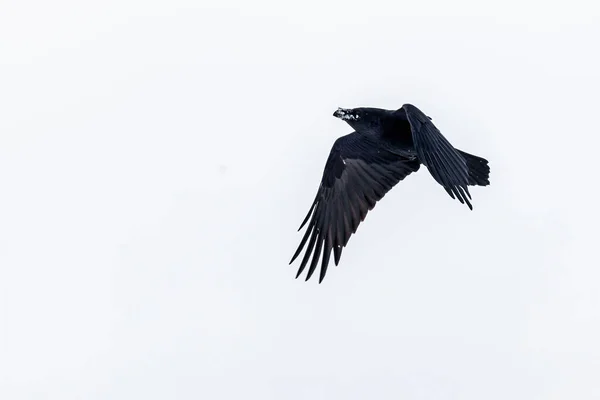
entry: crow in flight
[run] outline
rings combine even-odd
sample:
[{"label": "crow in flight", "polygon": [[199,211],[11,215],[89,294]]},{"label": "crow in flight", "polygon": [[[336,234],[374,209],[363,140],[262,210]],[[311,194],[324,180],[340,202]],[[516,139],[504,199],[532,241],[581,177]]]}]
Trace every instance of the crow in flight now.
[{"label": "crow in flight", "polygon": [[487,160],[454,148],[422,111],[409,103],[394,111],[374,108],[337,109],[332,115],[348,123],[355,131],[337,139],[330,152],[316,197],[299,230],[310,220],[305,234],[290,263],[294,262],[308,241],[308,246],[299,268],[296,278],[302,273],[312,256],[306,279],[310,279],[322,255],[319,284],[325,276],[333,249],[335,265],[338,265],[343,248],[366,215],[389,190],[411,173],[419,170],[421,164],[425,165],[433,177],[452,198],[456,198],[472,210],[468,186],[489,186],[489,168]]}]

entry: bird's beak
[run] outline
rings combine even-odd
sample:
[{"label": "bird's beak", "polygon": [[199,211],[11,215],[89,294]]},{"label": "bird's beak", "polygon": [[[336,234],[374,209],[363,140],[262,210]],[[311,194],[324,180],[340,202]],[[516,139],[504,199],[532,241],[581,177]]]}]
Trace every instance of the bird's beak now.
[{"label": "bird's beak", "polygon": [[343,120],[347,120],[349,116],[349,111],[351,110],[340,108],[338,108],[333,114],[334,117],[339,118]]}]

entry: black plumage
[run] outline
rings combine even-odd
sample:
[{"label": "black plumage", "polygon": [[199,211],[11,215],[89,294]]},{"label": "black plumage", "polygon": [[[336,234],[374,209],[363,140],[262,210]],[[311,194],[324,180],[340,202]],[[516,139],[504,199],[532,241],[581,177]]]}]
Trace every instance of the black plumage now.
[{"label": "black plumage", "polygon": [[372,108],[338,109],[333,115],[347,122],[355,131],[336,140],[328,157],[317,194],[299,230],[308,223],[307,229],[299,246],[292,258],[290,265],[299,255],[307,244],[296,278],[309,266],[306,279],[310,279],[321,259],[320,282],[324,279],[333,250],[335,266],[339,263],[342,250],[366,215],[389,190],[411,173],[419,170],[421,164],[425,165],[433,177],[451,196],[472,209],[468,186],[489,186],[489,168],[487,160],[456,149],[449,143],[426,115],[413,105],[406,104],[396,111]]}]

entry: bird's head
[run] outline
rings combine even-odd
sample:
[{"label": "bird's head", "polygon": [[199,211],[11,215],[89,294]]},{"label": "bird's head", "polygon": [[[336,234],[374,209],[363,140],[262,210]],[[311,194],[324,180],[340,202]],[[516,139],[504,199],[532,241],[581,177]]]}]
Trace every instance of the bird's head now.
[{"label": "bird's head", "polygon": [[379,129],[382,125],[382,118],[386,116],[386,110],[374,108],[356,108],[350,109],[338,108],[332,115],[348,123],[351,127],[357,131],[361,131],[365,133]]}]

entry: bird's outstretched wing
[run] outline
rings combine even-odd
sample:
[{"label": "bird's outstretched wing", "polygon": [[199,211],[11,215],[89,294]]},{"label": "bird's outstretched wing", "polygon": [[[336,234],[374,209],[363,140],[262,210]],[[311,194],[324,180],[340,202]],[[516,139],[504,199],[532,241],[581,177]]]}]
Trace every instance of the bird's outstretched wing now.
[{"label": "bird's outstretched wing", "polygon": [[471,198],[468,188],[470,182],[469,171],[466,160],[460,154],[448,141],[440,132],[425,114],[416,107],[410,104],[404,104],[399,111],[403,110],[405,113],[411,128],[415,149],[420,160],[428,169],[431,174],[436,181],[443,186],[448,193],[454,200],[455,196],[462,204],[466,203],[471,210],[472,206],[469,200]]},{"label": "bird's outstretched wing", "polygon": [[296,277],[302,273],[312,255],[306,281],[312,276],[322,255],[319,283],[324,279],[333,249],[335,264],[339,263],[342,250],[347,244],[351,235],[356,232],[358,226],[365,216],[390,189],[409,174],[418,170],[420,165],[418,159],[411,160],[390,152],[375,138],[354,132],[336,140],[326,163],[321,183],[314,201],[299,230],[308,222],[308,227],[301,242],[290,263],[294,262],[308,241],[308,245]]}]

